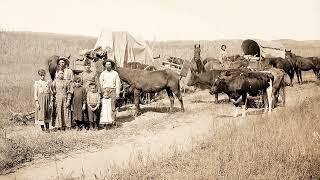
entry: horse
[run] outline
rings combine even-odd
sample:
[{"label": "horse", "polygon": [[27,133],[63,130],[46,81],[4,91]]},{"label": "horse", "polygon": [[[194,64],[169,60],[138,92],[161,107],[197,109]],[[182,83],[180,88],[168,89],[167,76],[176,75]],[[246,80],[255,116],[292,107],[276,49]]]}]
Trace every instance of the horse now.
[{"label": "horse", "polygon": [[170,114],[173,110],[174,101],[174,97],[173,95],[174,93],[180,102],[181,106],[181,109],[184,113],[183,99],[180,90],[179,75],[171,70],[167,69],[154,71],[150,71],[135,69],[123,68],[119,67],[115,70],[118,72],[120,79],[128,84],[134,88],[134,101],[136,109],[135,116],[137,116],[141,113],[140,110],[140,97],[142,92],[159,92],[165,89],[169,97],[171,105],[170,106]]},{"label": "horse", "polygon": [[[52,56],[50,56],[47,60],[48,69],[51,79],[53,80],[55,79],[55,75],[58,68],[58,62],[61,57],[62,56],[54,55]],[[65,57],[69,60],[67,62],[70,62],[70,55],[67,57]],[[68,64],[70,63],[66,63]]]},{"label": "horse", "polygon": [[267,58],[262,58],[262,66],[265,67],[273,67],[281,69],[285,71],[288,75],[290,79],[290,86],[293,86],[294,70],[294,65],[291,61],[286,58],[284,59],[280,57],[265,57]]},{"label": "horse", "polygon": [[200,44],[195,44],[194,47],[194,56],[191,61],[190,66],[190,68],[193,72],[200,73],[205,71],[204,68],[203,64],[201,60],[201,54],[200,56],[201,51]]},{"label": "horse", "polygon": [[286,58],[290,59],[290,61],[294,64],[294,68],[297,76],[298,82],[299,84],[302,83],[302,75],[301,71],[306,71],[313,70],[314,73],[317,79],[319,79],[319,72],[320,68],[319,65],[315,59],[311,58],[306,58],[299,56],[296,55],[289,50],[290,51],[285,50]]}]

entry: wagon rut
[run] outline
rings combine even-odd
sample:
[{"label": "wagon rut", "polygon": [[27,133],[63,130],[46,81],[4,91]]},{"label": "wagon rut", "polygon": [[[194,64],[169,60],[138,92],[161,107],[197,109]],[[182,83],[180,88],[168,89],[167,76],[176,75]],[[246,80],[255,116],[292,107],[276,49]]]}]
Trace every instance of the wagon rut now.
[{"label": "wagon rut", "polygon": [[[138,117],[133,120],[131,116],[132,112],[121,112],[118,117],[123,120],[123,126],[120,128],[112,129],[107,133],[103,130],[96,133],[116,134],[124,134],[116,137],[110,135],[111,143],[106,145],[104,149],[89,151],[73,152],[63,156],[56,157],[56,160],[49,159],[37,160],[20,169],[13,173],[0,176],[0,179],[56,179],[63,177],[80,177],[84,175],[86,179],[93,179],[97,176],[100,177],[108,173],[108,167],[113,164],[121,166],[126,166],[132,159],[136,155],[157,157],[170,155],[177,147],[180,150],[190,150],[195,142],[203,142],[211,129],[218,130],[229,123],[245,123],[246,119],[229,117],[233,110],[233,106],[225,103],[217,104],[213,104],[214,97],[209,95],[208,90],[197,92],[184,98],[186,113],[177,112],[170,114],[166,113],[167,108],[163,108],[169,106],[169,100],[166,98],[156,103],[147,106],[143,106],[144,111],[143,115]],[[302,101],[306,98],[315,95],[307,92],[313,92],[319,88],[312,83],[308,84],[298,85],[292,88],[287,88],[287,102],[288,106],[292,106]],[[174,107],[180,107],[177,99]],[[227,97],[219,96],[219,100]]]}]

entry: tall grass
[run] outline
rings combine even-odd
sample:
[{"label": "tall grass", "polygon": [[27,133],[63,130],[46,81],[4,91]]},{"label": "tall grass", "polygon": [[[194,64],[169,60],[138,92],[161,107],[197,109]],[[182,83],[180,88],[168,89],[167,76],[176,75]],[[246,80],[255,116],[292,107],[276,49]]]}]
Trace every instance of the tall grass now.
[{"label": "tall grass", "polygon": [[231,123],[218,131],[212,131],[209,139],[205,142],[199,145],[190,152],[186,152],[178,151],[169,157],[158,159],[150,156],[147,161],[137,157],[129,167],[124,169],[117,166],[111,167],[113,173],[106,175],[106,179],[210,179],[299,179],[320,178],[320,132],[319,119],[320,95],[315,98],[307,99],[303,103],[290,108],[279,111],[269,116],[251,117],[244,123],[239,126],[235,123]]},{"label": "tall grass", "polygon": [[1,62],[0,71],[0,126],[3,125],[8,124],[8,119],[10,110],[17,112],[29,112],[33,110],[33,82],[38,79],[37,74],[37,70],[40,68],[46,68],[46,60],[53,55],[65,55],[69,54],[73,55],[78,55],[80,50],[93,47],[95,41],[93,38],[85,37],[62,36],[53,34],[41,33],[11,32],[0,31],[0,58]]},{"label": "tall grass", "polygon": [[[11,110],[15,112],[29,112],[34,110],[33,91],[33,82],[38,79],[36,71],[40,68],[46,68],[46,59],[53,55],[67,55],[71,54],[71,59],[78,55],[80,50],[84,49],[93,48],[96,39],[91,37],[69,36],[45,33],[17,32],[0,31],[0,127],[0,169],[12,167],[33,159],[38,155],[53,154],[60,152],[67,152],[76,149],[85,145],[95,145],[96,141],[92,144],[90,140],[85,141],[81,141],[81,137],[72,133],[49,136],[44,134],[40,134],[31,126],[24,127],[14,126],[9,120]],[[168,42],[156,42],[154,46],[154,55],[160,54],[163,58],[163,55],[179,57],[190,60],[193,55],[193,46],[196,41],[170,41]],[[212,56],[216,57],[221,45],[226,44],[231,54],[240,53],[241,40],[235,40],[229,41],[200,41],[202,52],[202,57]],[[57,142],[57,146],[51,147],[50,142]],[[10,138],[3,138],[6,133]],[[313,52],[320,54],[318,49]],[[47,145],[51,148],[46,149]],[[313,46],[309,44],[307,47]]]}]

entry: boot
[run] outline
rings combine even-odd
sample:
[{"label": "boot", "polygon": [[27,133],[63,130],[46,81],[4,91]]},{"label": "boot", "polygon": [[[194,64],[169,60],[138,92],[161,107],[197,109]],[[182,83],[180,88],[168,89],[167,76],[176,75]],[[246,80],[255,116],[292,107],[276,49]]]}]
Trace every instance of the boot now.
[{"label": "boot", "polygon": [[46,130],[49,130],[49,123],[45,123],[45,126]]},{"label": "boot", "polygon": [[48,133],[49,131],[49,123],[45,123],[46,132]]},{"label": "boot", "polygon": [[41,130],[44,131],[45,131],[44,126],[45,125],[41,125]]},{"label": "boot", "polygon": [[96,122],[96,130],[99,130],[99,124],[100,123]]}]

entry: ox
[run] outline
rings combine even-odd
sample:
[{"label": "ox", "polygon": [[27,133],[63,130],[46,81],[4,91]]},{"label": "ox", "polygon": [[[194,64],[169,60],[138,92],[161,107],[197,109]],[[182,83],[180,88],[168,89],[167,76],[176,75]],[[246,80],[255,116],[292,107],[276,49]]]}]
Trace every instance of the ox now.
[{"label": "ox", "polygon": [[271,67],[273,68],[266,69],[262,72],[267,72],[271,74],[274,78],[272,86],[272,94],[273,98],[272,105],[273,105],[272,107],[273,109],[278,102],[278,98],[280,94],[282,101],[282,106],[285,106],[286,100],[286,93],[285,89],[286,85],[285,78],[286,73],[281,69],[275,68]]},{"label": "ox", "polygon": [[180,90],[179,79],[179,75],[172,71],[167,69],[163,70],[151,71],[124,68],[118,67],[117,69],[120,79],[124,81],[130,85],[134,90],[134,101],[136,108],[135,116],[140,115],[140,98],[142,92],[158,92],[165,89],[170,99],[171,106],[170,107],[170,112],[172,112],[174,103],[174,97],[173,95],[174,93],[180,102],[181,106],[181,109],[184,113],[184,109],[182,97]]},{"label": "ox", "polygon": [[[137,69],[149,71],[154,71],[158,69],[155,66],[143,64],[139,62],[129,62],[124,64],[124,68]],[[148,93],[142,92],[140,102],[143,104],[150,103],[151,101],[155,101],[156,99],[157,94],[155,93]],[[129,87],[126,87],[124,88],[125,96],[128,96],[124,98],[128,100],[132,100],[134,98],[132,98],[134,93],[133,92],[133,88]]]},{"label": "ox", "polygon": [[[187,84],[188,86],[192,86],[199,85],[208,89],[209,89],[213,86],[215,82],[221,74],[222,73],[228,71],[250,71],[249,69],[236,69],[224,70],[218,69],[214,69],[212,70],[198,74],[194,73],[193,71],[189,71],[186,78],[187,80]],[[216,94],[215,92],[215,103],[218,103],[218,93],[222,93],[221,92],[217,92]]]},{"label": "ox", "polygon": [[[233,71],[229,71],[231,72],[222,73],[222,75],[216,80],[215,84],[211,87],[210,92],[212,95],[219,92],[223,92],[227,94],[236,108],[234,116],[235,118],[238,114],[238,106],[241,106],[243,111],[241,116],[245,118],[247,106],[247,100],[248,96],[259,96],[262,92],[265,105],[265,112],[271,112],[272,102],[272,82],[274,78],[270,73],[260,72],[249,72]],[[269,110],[267,109],[269,104]]]}]

